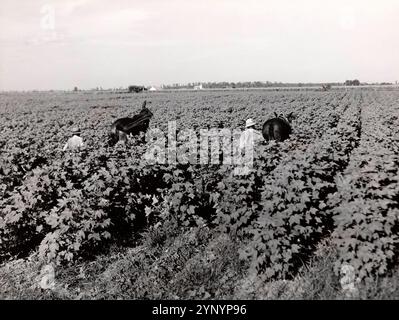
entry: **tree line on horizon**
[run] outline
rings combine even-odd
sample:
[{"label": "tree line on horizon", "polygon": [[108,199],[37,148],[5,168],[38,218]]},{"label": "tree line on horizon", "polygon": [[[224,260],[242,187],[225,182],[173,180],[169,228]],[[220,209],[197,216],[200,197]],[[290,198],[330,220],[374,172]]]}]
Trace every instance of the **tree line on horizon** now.
[{"label": "tree line on horizon", "polygon": [[317,83],[285,83],[281,82],[259,81],[237,82],[196,82],[184,84],[179,84],[177,83],[169,85],[163,85],[163,89],[191,89],[198,85],[202,84],[203,89],[209,88],[211,89],[238,88],[254,88],[277,87],[307,87],[334,86],[343,86],[341,85],[349,86],[372,85],[391,85],[393,84],[388,82],[376,83],[365,83],[361,82],[357,79],[352,80],[347,80],[342,83],[335,82]]},{"label": "tree line on horizon", "polygon": [[[352,80],[347,80],[341,83],[337,82],[313,83],[285,83],[281,82],[259,81],[233,82],[192,82],[184,84],[178,83],[170,84],[161,86],[162,89],[193,89],[201,84],[203,89],[223,89],[246,88],[289,87],[321,87],[324,89],[329,89],[333,86],[350,86],[373,85],[394,85],[390,82],[385,82],[373,83],[361,82],[357,79]],[[130,85],[125,89],[119,88],[113,90],[126,90],[129,92],[138,92],[147,91],[150,87],[142,85]],[[103,87],[98,87],[92,90],[103,91]],[[80,91],[79,87],[74,87],[73,91]],[[398,84],[397,80],[394,84]]]}]

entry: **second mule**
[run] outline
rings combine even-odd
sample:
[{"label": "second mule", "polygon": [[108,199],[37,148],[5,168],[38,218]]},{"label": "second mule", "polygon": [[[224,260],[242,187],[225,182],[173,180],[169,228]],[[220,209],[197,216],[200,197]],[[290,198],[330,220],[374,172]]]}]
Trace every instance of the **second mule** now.
[{"label": "second mule", "polygon": [[275,118],[270,119],[265,122],[263,126],[262,133],[263,136],[266,141],[273,140],[280,142],[286,140],[292,132],[291,123],[293,116],[292,112],[285,117],[281,115],[279,116],[275,112]]}]

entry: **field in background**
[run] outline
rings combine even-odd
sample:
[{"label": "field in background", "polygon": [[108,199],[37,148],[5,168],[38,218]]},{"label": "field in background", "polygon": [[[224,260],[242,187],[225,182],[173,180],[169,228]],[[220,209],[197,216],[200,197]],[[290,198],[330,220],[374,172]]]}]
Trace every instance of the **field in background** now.
[{"label": "field in background", "polygon": [[[399,114],[399,90],[369,89],[332,90],[330,91],[211,91],[128,94],[102,93],[5,93],[0,95],[0,261],[0,297],[53,298],[295,298],[341,298],[339,279],[342,265],[349,264],[355,268],[363,297],[378,297],[389,286],[390,297],[398,294],[395,279],[399,202],[398,168]],[[145,98],[154,116],[149,127],[167,131],[168,121],[176,120],[178,129],[191,128],[197,131],[204,128],[242,128],[247,118],[255,118],[259,127],[276,112],[285,114],[293,111],[296,117],[293,123],[294,135],[285,143],[260,144],[253,173],[243,177],[232,176],[233,167],[224,165],[146,165],[142,156],[147,146],[138,140],[126,146],[110,147],[107,142],[108,130],[114,119],[137,114]],[[41,265],[49,261],[57,265],[57,291],[43,294],[36,286]],[[73,126],[81,127],[86,148],[78,154],[61,152]],[[381,275],[390,281],[375,283]]]}]

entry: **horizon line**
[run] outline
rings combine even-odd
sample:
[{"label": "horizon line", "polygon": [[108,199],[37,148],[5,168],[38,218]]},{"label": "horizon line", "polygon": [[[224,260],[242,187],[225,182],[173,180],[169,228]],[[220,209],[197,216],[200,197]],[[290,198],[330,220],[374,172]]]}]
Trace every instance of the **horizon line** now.
[{"label": "horizon line", "polygon": [[[223,83],[230,84],[236,84],[243,83],[247,84],[260,82],[260,83],[276,85],[276,84],[285,86],[287,88],[290,86],[294,87],[311,86],[319,86],[328,84],[338,86],[345,86],[345,81],[338,82],[334,81],[318,82],[292,82],[270,81],[252,80],[254,81],[197,81],[180,83],[178,82],[165,84],[155,85],[154,84],[148,85],[136,84],[138,86],[149,88],[154,87],[156,88],[173,87],[177,85],[180,87],[184,87],[192,85],[215,84],[219,84]],[[74,91],[74,87],[69,88],[62,88],[54,89],[49,88],[43,89],[0,89],[0,93],[9,92],[40,92],[63,91]],[[127,90],[129,86],[134,84],[132,84],[125,86],[117,86],[104,88],[101,86],[90,88],[81,88],[74,86],[78,88],[78,91],[98,91],[121,90]],[[375,85],[387,85],[394,86],[399,85],[398,80],[392,81],[360,81],[360,86]],[[222,88],[205,88],[202,90],[217,89],[224,89]],[[247,89],[251,89],[250,87],[240,87],[238,88]],[[258,88],[270,88],[267,86],[263,87],[256,87]],[[351,81],[358,79],[347,79]],[[253,89],[257,89],[255,87]]]}]

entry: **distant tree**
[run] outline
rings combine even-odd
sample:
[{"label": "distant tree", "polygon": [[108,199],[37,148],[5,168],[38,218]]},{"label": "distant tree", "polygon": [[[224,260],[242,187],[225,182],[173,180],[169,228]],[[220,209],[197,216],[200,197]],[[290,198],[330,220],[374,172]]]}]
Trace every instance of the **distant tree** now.
[{"label": "distant tree", "polygon": [[346,86],[358,86],[360,85],[360,81],[356,79],[354,80],[346,80],[345,83]]},{"label": "distant tree", "polygon": [[78,91],[78,87],[75,86],[73,91],[77,92]]}]

